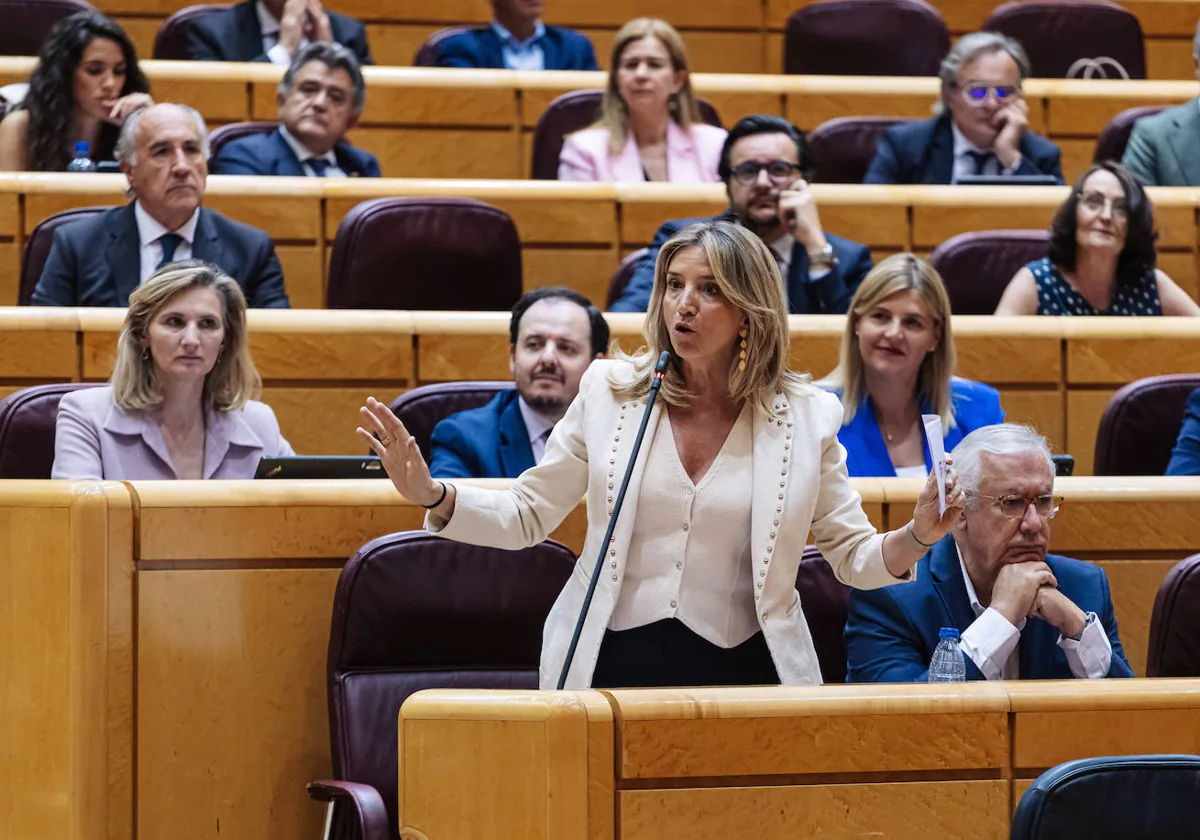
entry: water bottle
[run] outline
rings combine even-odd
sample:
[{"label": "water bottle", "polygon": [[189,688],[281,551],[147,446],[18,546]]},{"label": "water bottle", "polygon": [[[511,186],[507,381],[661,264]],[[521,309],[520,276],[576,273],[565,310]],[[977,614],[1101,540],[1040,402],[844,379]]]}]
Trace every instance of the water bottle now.
[{"label": "water bottle", "polygon": [[74,157],[69,164],[67,168],[67,172],[97,172],[96,166],[89,156],[90,150],[89,143],[85,141],[80,141],[75,143],[74,150]]},{"label": "water bottle", "polygon": [[952,627],[942,627],[939,632],[939,642],[934,652],[928,673],[928,682],[966,682],[965,659],[959,647],[959,633],[957,629]]}]

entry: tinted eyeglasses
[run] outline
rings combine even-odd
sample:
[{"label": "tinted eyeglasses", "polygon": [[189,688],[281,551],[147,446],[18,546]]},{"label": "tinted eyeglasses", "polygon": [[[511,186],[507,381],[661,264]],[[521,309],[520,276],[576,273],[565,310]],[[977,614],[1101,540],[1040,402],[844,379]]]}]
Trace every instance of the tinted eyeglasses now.
[{"label": "tinted eyeglasses", "polygon": [[1009,495],[997,496],[985,494],[976,494],[980,497],[993,500],[999,508],[1003,515],[1011,519],[1022,519],[1025,515],[1029,505],[1033,505],[1039,517],[1043,519],[1051,519],[1056,516],[1063,502],[1063,497],[1059,495],[1049,494],[1030,497],[1019,495]]},{"label": "tinted eyeglasses", "polygon": [[749,185],[758,180],[760,171],[766,170],[770,181],[777,185],[789,184],[800,170],[799,165],[783,160],[775,160],[766,163],[750,162],[745,162],[733,167],[730,171],[733,178],[743,185]]},{"label": "tinted eyeglasses", "polygon": [[1006,85],[990,85],[982,83],[969,83],[961,89],[961,96],[967,104],[976,107],[982,107],[987,103],[990,95],[999,104],[1004,105],[1017,100],[1021,95],[1021,91],[1018,87]]},{"label": "tinted eyeglasses", "polygon": [[1090,192],[1085,194],[1078,193],[1081,202],[1090,212],[1101,213],[1107,205],[1111,207],[1111,213],[1114,219],[1127,220],[1129,213],[1128,202],[1123,198],[1110,198],[1098,192]]}]

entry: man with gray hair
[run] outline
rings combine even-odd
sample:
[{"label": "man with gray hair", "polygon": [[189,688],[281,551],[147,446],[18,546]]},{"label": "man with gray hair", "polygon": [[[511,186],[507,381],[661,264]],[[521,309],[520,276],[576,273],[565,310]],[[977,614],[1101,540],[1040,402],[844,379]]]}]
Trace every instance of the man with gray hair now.
[{"label": "man with gray hair", "polygon": [[191,258],[213,263],[238,281],[250,307],[288,307],[282,271],[272,241],[265,233],[201,207],[207,174],[207,134],[201,115],[186,106],[162,103],[136,111],[122,126],[115,150],[134,202],[56,229],[46,264],[32,296],[33,305],[88,306],[128,306],[129,294],[164,264]]},{"label": "man with gray hair", "polygon": [[1063,501],[1054,492],[1054,466],[1045,440],[1028,426],[1001,423],[971,431],[951,453],[968,504],[950,533],[919,561],[914,583],[869,592],[852,590],[845,634],[850,682],[925,682],[942,627],[957,629],[968,680],[1133,677],[1120,641],[1107,579],[1100,566],[1047,553],[1051,522]]},{"label": "man with gray hair", "polygon": [[[1200,98],[1193,98],[1182,105],[1165,110],[1156,115],[1135,121],[1122,161],[1146,186],[1200,186]],[[1200,80],[1200,23],[1193,41],[1193,64],[1195,76]]]},{"label": "man with gray hair", "polygon": [[350,49],[336,43],[318,42],[304,47],[289,66],[277,89],[277,102],[280,126],[271,133],[250,135],[228,143],[218,152],[214,174],[328,177],[381,177],[379,163],[373,155],[356,149],[345,139],[345,133],[356,125],[365,104],[366,90],[359,64]]},{"label": "man with gray hair", "polygon": [[951,49],[940,66],[941,97],[936,118],[898,124],[881,137],[864,180],[875,184],[955,184],[968,175],[1001,178],[1013,176],[1051,176],[1059,184],[1063,183],[1060,151],[1052,142],[1028,130],[1027,105],[1022,96],[1022,84],[1029,72],[1029,61],[1019,42],[998,33],[978,32],[964,36]]}]

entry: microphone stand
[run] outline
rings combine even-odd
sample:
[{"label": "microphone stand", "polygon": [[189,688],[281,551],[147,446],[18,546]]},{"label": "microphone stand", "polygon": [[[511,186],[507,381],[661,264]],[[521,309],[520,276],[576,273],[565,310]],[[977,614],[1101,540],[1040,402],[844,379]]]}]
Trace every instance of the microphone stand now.
[{"label": "microphone stand", "polygon": [[563,690],[603,566],[603,560],[621,510],[634,465],[636,462],[648,423],[651,411],[668,368],[671,356],[670,351],[663,351],[658,359],[651,382],[648,399],[634,443],[632,451],[594,567],[586,594],[573,634],[557,684],[557,690]]}]

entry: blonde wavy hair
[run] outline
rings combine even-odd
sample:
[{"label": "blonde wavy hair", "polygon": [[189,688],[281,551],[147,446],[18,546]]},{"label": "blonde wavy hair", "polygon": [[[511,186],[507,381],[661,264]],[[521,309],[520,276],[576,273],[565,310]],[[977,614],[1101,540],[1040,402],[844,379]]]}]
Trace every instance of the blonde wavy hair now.
[{"label": "blonde wavy hair", "polygon": [[110,382],[113,388],[114,402],[125,411],[153,410],[162,404],[163,396],[155,362],[142,343],[149,326],[177,295],[193,287],[211,288],[223,302],[224,341],[216,363],[206,377],[202,397],[204,407],[223,412],[240,410],[248,399],[256,399],[261,393],[261,379],[253,364],[246,339],[246,301],[238,284],[217,267],[199,260],[186,260],[163,266],[130,295],[130,303],[119,338],[117,357]]},{"label": "blonde wavy hair", "polygon": [[[628,106],[619,93],[618,74],[622,54],[629,44],[646,37],[655,37],[665,48],[676,72],[688,72],[688,60],[685,44],[680,34],[668,22],[656,18],[643,17],[630,20],[616,34],[612,51],[607,85],[603,95],[599,119],[593,127],[604,127],[610,132],[609,153],[614,156],[619,155],[628,139]],[[695,123],[701,122],[700,113],[688,74],[679,92],[672,97],[669,107],[672,120],[685,130]]]},{"label": "blonde wavy hair", "polygon": [[917,291],[930,310],[939,339],[937,345],[922,361],[918,374],[915,399],[931,407],[941,418],[944,429],[954,428],[955,423],[951,402],[951,379],[956,367],[956,353],[952,336],[950,301],[942,278],[930,264],[908,252],[888,257],[873,268],[862,281],[851,301],[842,339],[838,366],[823,382],[841,389],[845,424],[849,424],[855,416],[866,393],[865,367],[856,332],[860,320],[883,301],[898,292]]},{"label": "blonde wavy hair", "polygon": [[[793,391],[810,380],[809,376],[790,371],[790,337],[786,302],[777,262],[759,238],[742,227],[726,221],[706,221],[689,226],[666,242],[658,253],[653,287],[643,329],[646,345],[631,355],[615,351],[614,356],[634,364],[633,381],[613,372],[608,380],[618,400],[639,399],[647,397],[654,368],[662,351],[673,350],[669,326],[664,322],[663,307],[667,273],[675,254],[686,248],[699,248],[707,259],[717,286],[726,298],[744,313],[747,321],[745,370],[739,370],[737,354],[731,354],[729,393],[737,401],[747,400],[764,412],[770,414],[776,390]],[[672,354],[671,368],[661,387],[660,398],[669,405],[686,406],[692,400],[679,358]]]}]

